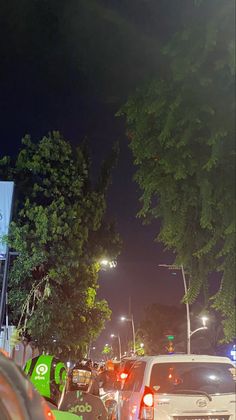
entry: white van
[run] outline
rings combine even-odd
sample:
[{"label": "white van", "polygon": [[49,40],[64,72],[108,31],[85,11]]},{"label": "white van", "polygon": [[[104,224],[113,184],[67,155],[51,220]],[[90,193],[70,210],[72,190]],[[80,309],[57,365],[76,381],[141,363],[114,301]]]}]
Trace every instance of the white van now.
[{"label": "white van", "polygon": [[126,380],[123,388],[119,393],[119,399],[117,409],[117,420],[235,420],[236,402],[235,389],[236,379],[235,368],[230,359],[224,357],[197,355],[174,355],[146,356],[136,361],[132,367]]}]

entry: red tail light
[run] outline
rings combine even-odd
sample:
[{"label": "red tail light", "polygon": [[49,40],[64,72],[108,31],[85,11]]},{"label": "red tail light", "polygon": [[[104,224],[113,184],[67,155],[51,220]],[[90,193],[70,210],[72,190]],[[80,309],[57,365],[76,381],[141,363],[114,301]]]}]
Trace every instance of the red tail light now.
[{"label": "red tail light", "polygon": [[121,373],[120,374],[120,380],[125,380],[127,378],[128,374],[124,372],[123,372]]},{"label": "red tail light", "polygon": [[140,420],[153,420],[154,418],[154,394],[152,390],[148,387],[145,387],[144,394],[143,394],[140,406],[140,414],[139,416]]}]

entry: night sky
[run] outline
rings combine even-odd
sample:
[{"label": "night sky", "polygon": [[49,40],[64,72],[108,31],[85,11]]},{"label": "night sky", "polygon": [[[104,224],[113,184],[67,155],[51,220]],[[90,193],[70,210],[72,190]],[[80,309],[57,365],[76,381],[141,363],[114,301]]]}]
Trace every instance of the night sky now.
[{"label": "night sky", "polygon": [[184,292],[180,274],[173,275],[166,270],[158,267],[159,263],[170,263],[175,259],[170,253],[164,252],[163,247],[154,240],[158,230],[158,223],[148,226],[143,226],[141,220],[136,218],[140,193],[137,186],[132,179],[135,170],[125,134],[125,122],[114,115],[136,87],[160,72],[159,63],[160,50],[159,45],[178,29],[186,9],[186,1],[166,0],[162,1],[122,0],[117,1],[33,0],[15,0],[1,5],[0,24],[2,32],[0,78],[1,146],[0,155],[16,154],[20,147],[22,137],[28,132],[35,141],[50,130],[59,130],[73,145],[77,145],[86,135],[89,139],[95,170],[108,153],[115,141],[119,139],[121,151],[118,165],[113,174],[113,179],[108,198],[108,215],[117,220],[118,230],[123,240],[123,250],[115,270],[100,273],[99,279],[100,285],[99,296],[107,299],[113,312],[113,319],[102,336],[105,343],[110,333],[122,329],[118,321],[119,314],[127,314],[129,298],[131,296],[132,310],[136,323],[141,319],[143,306],[156,302],[178,305]]}]

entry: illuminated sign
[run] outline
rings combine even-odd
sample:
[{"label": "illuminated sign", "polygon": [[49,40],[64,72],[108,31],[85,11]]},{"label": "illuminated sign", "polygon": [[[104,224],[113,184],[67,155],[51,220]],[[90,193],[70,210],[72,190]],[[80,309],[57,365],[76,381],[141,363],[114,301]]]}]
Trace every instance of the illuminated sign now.
[{"label": "illuminated sign", "polygon": [[236,361],[236,345],[234,344],[230,352],[232,359],[232,360]]}]

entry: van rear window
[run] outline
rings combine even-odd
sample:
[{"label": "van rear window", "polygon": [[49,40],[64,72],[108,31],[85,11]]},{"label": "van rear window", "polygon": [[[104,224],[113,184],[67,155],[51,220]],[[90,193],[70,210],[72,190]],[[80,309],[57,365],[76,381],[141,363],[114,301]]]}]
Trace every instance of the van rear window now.
[{"label": "van rear window", "polygon": [[183,390],[194,391],[202,391],[209,394],[224,393],[235,393],[235,373],[234,368],[231,364],[217,363],[206,363],[208,362],[200,363],[184,363],[180,362],[178,363],[161,363],[153,365],[150,380],[150,385],[157,393],[179,393]]}]

